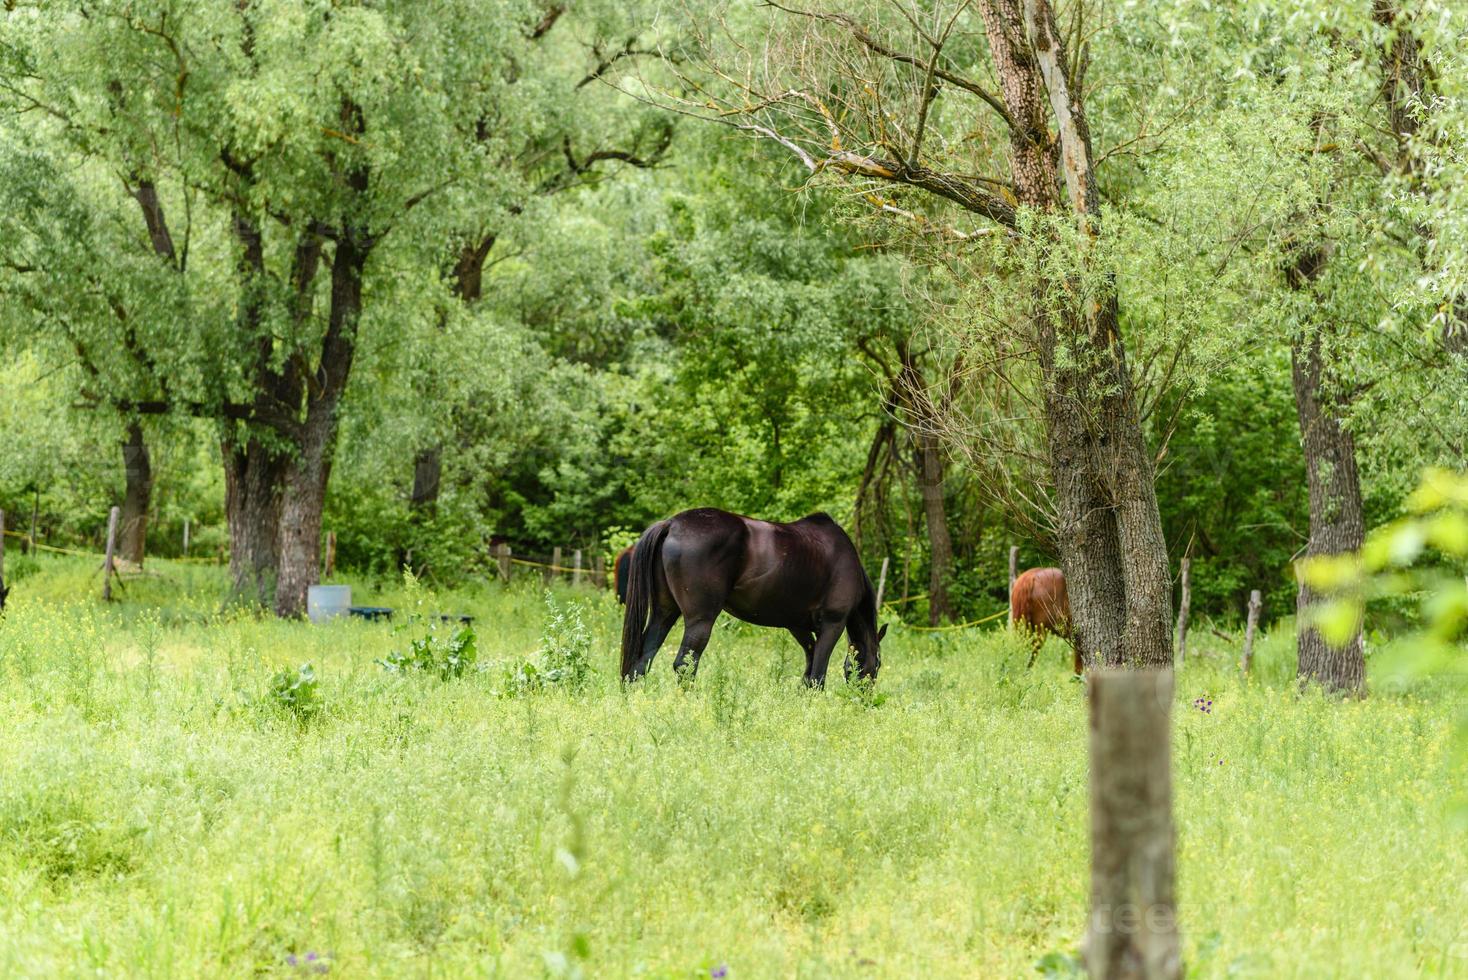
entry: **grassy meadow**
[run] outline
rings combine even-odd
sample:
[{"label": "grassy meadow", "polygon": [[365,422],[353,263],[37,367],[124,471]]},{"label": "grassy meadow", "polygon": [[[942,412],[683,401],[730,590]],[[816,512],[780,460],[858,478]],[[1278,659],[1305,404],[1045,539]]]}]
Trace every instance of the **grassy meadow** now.
[{"label": "grassy meadow", "polygon": [[[0,629],[0,976],[231,976],[948,977],[1067,976],[1085,923],[1088,882],[1086,728],[1083,693],[1054,642],[1027,673],[1023,648],[999,628],[935,634],[893,627],[875,695],[834,681],[825,693],[800,688],[801,656],[790,637],[721,620],[694,686],[678,685],[666,647],[646,684],[626,691],[615,676],[620,609],[609,595],[557,588],[551,608],[537,580],[443,594],[357,582],[355,600],[397,607],[396,623],[287,623],[219,611],[223,570],[156,562],[105,608],[89,561],[44,557],[20,578]],[[1345,704],[1293,693],[1293,638],[1285,628],[1261,637],[1253,680],[1236,676],[1237,643],[1195,628],[1200,653],[1178,675],[1174,744],[1180,910],[1190,977],[1468,977],[1468,833],[1461,823],[1462,761],[1452,738],[1463,697],[1447,683],[1396,683],[1374,667],[1372,698]],[[457,676],[379,665],[426,632],[402,612],[475,614],[478,658]]]}]

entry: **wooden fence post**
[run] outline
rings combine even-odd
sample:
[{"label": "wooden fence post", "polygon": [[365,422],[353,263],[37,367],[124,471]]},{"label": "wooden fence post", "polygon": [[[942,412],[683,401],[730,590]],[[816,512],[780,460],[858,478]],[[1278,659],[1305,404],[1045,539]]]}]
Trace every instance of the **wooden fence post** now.
[{"label": "wooden fence post", "polygon": [[190,518],[184,518],[182,548],[184,557],[188,557],[190,546]]},{"label": "wooden fence post", "polygon": [[606,589],[606,583],[604,569],[604,557],[599,551],[592,556],[591,567],[591,580],[594,587],[598,589]]},{"label": "wooden fence post", "polygon": [[496,548],[496,554],[500,576],[505,582],[509,582],[511,577],[511,549],[507,543],[501,542]]},{"label": "wooden fence post", "polygon": [[1241,664],[1242,673],[1246,676],[1250,673],[1255,635],[1262,604],[1261,590],[1252,590],[1248,601],[1246,629],[1243,646]]},{"label": "wooden fence post", "polygon": [[36,548],[36,542],[38,531],[38,520],[39,492],[36,491],[33,501],[33,508],[30,525],[30,531],[27,543],[26,553],[34,555]]},{"label": "wooden fence post", "polygon": [[1091,908],[1083,954],[1088,975],[1096,980],[1177,980],[1182,971],[1175,907],[1175,839],[1172,815],[1170,764],[1170,715],[1174,678],[1171,670],[1102,670],[1088,674],[1090,710],[1091,862]]},{"label": "wooden fence post", "polygon": [[1181,562],[1181,595],[1176,627],[1176,639],[1177,661],[1180,665],[1186,658],[1186,641],[1188,625],[1190,601],[1190,557],[1184,557]]},{"label": "wooden fence post", "polygon": [[578,548],[573,551],[573,565],[572,582],[573,586],[579,587],[581,583],[582,571],[582,550]]},{"label": "wooden fence post", "polygon": [[5,512],[0,509],[0,581],[3,581],[5,549]]},{"label": "wooden fence post", "polygon": [[888,556],[884,556],[880,570],[879,577],[879,581],[876,594],[876,601],[877,615],[880,616],[880,612],[882,605],[886,579],[888,572],[890,559]]},{"label": "wooden fence post", "polygon": [[1009,628],[1013,629],[1013,618],[1012,601],[1014,586],[1017,576],[1018,545],[1009,547],[1008,568],[1008,602],[1010,607],[1007,617],[1007,624]]},{"label": "wooden fence post", "polygon": [[336,535],[334,531],[328,531],[326,537],[325,560],[325,566],[324,577],[329,578],[335,574],[336,562]]},{"label": "wooden fence post", "polygon": [[561,546],[554,546],[550,563],[544,572],[544,580],[547,585],[551,584],[557,574],[557,569],[561,568],[562,552]]},{"label": "wooden fence post", "polygon": [[120,510],[116,505],[110,509],[108,522],[104,562],[104,576],[103,601],[112,601],[111,580],[114,569],[114,561],[115,539]]}]

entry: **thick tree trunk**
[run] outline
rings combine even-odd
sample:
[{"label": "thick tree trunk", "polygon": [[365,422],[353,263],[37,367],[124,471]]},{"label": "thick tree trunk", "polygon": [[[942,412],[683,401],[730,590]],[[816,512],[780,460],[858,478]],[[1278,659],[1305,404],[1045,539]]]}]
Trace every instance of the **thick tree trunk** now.
[{"label": "thick tree trunk", "polygon": [[[1055,297],[1076,295],[1078,282],[1037,282],[1034,288],[1040,362],[1045,383],[1045,420],[1058,523],[1057,537],[1071,602],[1074,636],[1079,654],[1091,665],[1166,666],[1171,664],[1171,580],[1153,481],[1153,461],[1147,449],[1119,331],[1115,294],[1080,297],[1057,309]],[[1063,182],[1068,194],[1063,211],[1072,213],[1080,225],[1080,261],[1088,261],[1090,242],[1101,233],[1089,135],[1082,104],[1072,98],[1065,54],[1049,5],[1039,0],[988,0],[982,6],[991,51],[1011,122],[1011,171],[1020,205],[1051,213],[1063,210],[1055,189]],[[1051,115],[1059,124],[1060,173],[1049,135]],[[1055,247],[1074,248],[1076,244],[1060,235]]]},{"label": "thick tree trunk", "polygon": [[944,499],[944,460],[937,435],[927,432],[918,432],[915,436],[915,447],[920,471],[919,481],[930,547],[929,625],[937,626],[940,621],[953,618],[948,588],[952,573],[953,555]]},{"label": "thick tree trunk", "polygon": [[335,418],[323,417],[307,424],[309,431],[300,457],[292,462],[287,471],[281,506],[278,552],[279,581],[276,588],[274,608],[280,617],[299,617],[305,612],[308,588],[318,583],[320,575],[322,520],[336,426]]},{"label": "thick tree trunk", "polygon": [[[1364,539],[1363,507],[1352,434],[1344,428],[1330,391],[1321,346],[1320,335],[1298,340],[1292,348],[1293,383],[1308,476],[1310,528],[1306,557],[1334,555],[1359,551]],[[1358,628],[1343,647],[1333,648],[1307,621],[1318,599],[1302,578],[1297,595],[1297,634],[1298,674],[1301,681],[1318,683],[1327,691],[1359,695],[1365,693],[1364,645]]]},{"label": "thick tree trunk", "polygon": [[337,239],[332,267],[331,305],[320,362],[309,390],[306,419],[302,426],[299,453],[287,471],[281,510],[278,563],[279,576],[275,596],[275,612],[281,617],[298,617],[305,613],[308,588],[319,581],[322,515],[334,454],[339,421],[338,412],[354,359],[357,328],[361,310],[363,273],[372,245],[363,233],[349,228]]},{"label": "thick tree trunk", "polygon": [[121,442],[125,476],[125,492],[121,515],[121,530],[119,546],[119,558],[141,566],[145,555],[145,540],[153,483],[150,457],[140,423],[135,420],[129,423],[126,438]]},{"label": "thick tree trunk", "polygon": [[285,470],[284,461],[254,438],[240,445],[227,440],[222,445],[225,472],[226,510],[230,544],[230,569],[233,600],[268,608],[273,604],[276,584],[277,544],[280,522],[281,485]]}]

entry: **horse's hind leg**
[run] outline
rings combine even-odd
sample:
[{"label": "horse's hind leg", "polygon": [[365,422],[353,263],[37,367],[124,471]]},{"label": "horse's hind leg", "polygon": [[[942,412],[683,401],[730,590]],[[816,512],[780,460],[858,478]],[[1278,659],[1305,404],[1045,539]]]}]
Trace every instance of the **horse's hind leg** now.
[{"label": "horse's hind leg", "polygon": [[1025,630],[1031,646],[1031,652],[1025,670],[1031,669],[1044,643],[1045,633],[1043,626],[1029,626]]},{"label": "horse's hind leg", "polygon": [[[686,616],[685,627],[678,654],[674,662],[674,670],[679,676],[686,676],[690,679],[696,674],[699,661],[710,637],[717,614],[717,610],[713,615]],[[689,656],[693,659],[688,663]]]},{"label": "horse's hind leg", "polygon": [[671,629],[681,615],[676,605],[672,605],[669,610],[654,607],[644,639],[642,652],[632,671],[633,679],[643,676],[650,667],[653,660]]}]

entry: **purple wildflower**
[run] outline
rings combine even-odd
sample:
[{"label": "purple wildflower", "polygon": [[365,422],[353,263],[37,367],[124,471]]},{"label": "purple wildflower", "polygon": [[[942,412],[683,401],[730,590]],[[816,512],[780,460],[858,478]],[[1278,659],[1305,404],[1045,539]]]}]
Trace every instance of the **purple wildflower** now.
[{"label": "purple wildflower", "polygon": [[711,969],[710,976],[713,980],[722,980],[728,976],[728,968],[726,964],[721,964]]},{"label": "purple wildflower", "polygon": [[289,954],[286,959],[287,964],[293,967],[297,965],[298,961],[296,954]]}]

